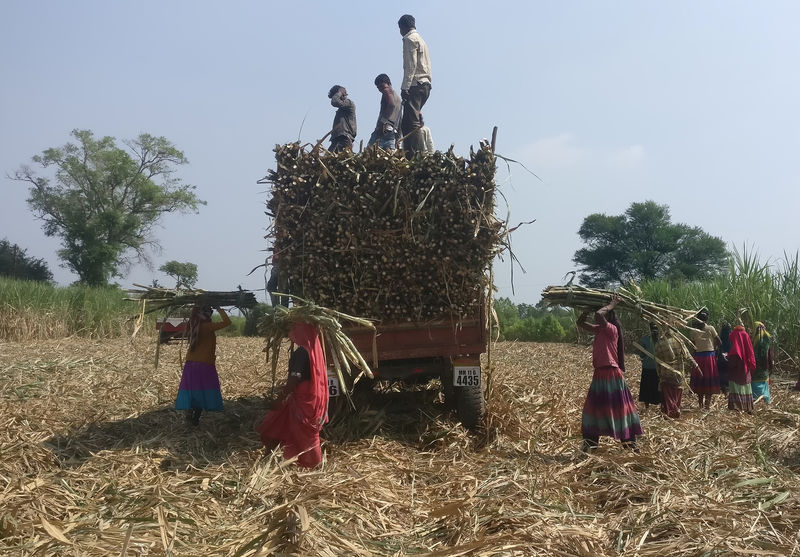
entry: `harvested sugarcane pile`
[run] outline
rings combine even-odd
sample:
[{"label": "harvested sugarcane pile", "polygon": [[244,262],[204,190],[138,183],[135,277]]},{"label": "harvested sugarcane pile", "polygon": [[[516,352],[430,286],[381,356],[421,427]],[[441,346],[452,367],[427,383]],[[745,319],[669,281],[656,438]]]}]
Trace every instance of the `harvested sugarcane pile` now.
[{"label": "harvested sugarcane pile", "polygon": [[267,206],[274,221],[271,233],[278,269],[290,292],[341,312],[386,321],[418,321],[440,317],[459,319],[476,314],[488,284],[487,269],[502,245],[504,223],[495,217],[495,157],[488,145],[470,153],[469,160],[455,155],[452,150],[407,159],[399,152],[392,154],[372,147],[360,153],[332,153],[294,143],[275,147],[277,166],[265,179],[272,185]]},{"label": "harvested sugarcane pile", "polygon": [[139,302],[142,307],[142,314],[163,310],[170,312],[176,312],[183,308],[191,307],[195,305],[217,307],[236,307],[242,309],[253,308],[257,303],[255,296],[252,292],[244,290],[228,291],[209,291],[197,289],[189,290],[180,290],[150,287],[134,284],[139,290],[127,290],[128,296],[126,300]]},{"label": "harvested sugarcane pile", "polygon": [[590,288],[572,284],[561,286],[549,286],[542,293],[542,299],[550,306],[572,307],[578,310],[592,310],[602,307],[610,302],[615,294],[621,297],[616,309],[634,314],[642,319],[656,324],[661,330],[670,329],[676,338],[693,348],[693,343],[681,332],[680,328],[691,328],[691,322],[699,310],[689,310],[651,302],[640,297],[637,293],[638,289],[633,285],[630,290],[623,287],[616,291]]},{"label": "harvested sugarcane pile", "polygon": [[[273,386],[275,383],[280,349],[293,324],[298,322],[314,324],[319,330],[324,340],[327,360],[333,364],[341,385],[345,384],[344,374],[353,375],[352,364],[360,368],[367,377],[373,378],[372,371],[349,337],[342,330],[341,321],[348,321],[356,325],[369,328],[375,331],[374,325],[368,320],[341,313],[295,297],[293,306],[289,308],[279,305],[268,309],[259,324],[259,332],[265,337],[267,358],[271,363]],[[344,389],[345,394],[349,397],[349,389]],[[373,361],[377,361],[377,354],[373,354]],[[373,342],[373,353],[378,349]]]}]

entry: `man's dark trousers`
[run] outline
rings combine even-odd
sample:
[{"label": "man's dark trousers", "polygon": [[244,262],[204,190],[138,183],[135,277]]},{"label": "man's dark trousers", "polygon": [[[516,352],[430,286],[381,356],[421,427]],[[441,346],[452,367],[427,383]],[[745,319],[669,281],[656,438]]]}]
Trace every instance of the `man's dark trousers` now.
[{"label": "man's dark trousers", "polygon": [[425,149],[420,134],[414,133],[408,137],[411,132],[422,127],[420,113],[422,109],[429,97],[431,86],[428,82],[409,87],[408,95],[404,105],[401,127],[403,136],[408,136],[403,143],[403,148],[407,151],[421,151]]}]

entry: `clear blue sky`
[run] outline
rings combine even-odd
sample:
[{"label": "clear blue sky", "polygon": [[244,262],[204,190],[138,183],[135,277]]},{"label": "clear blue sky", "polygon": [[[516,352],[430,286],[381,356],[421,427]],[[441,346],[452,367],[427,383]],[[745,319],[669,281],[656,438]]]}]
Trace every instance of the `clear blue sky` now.
[{"label": "clear blue sky", "polygon": [[[513,235],[514,250],[528,274],[515,270],[515,301],[535,303],[543,286],[560,283],[580,242],[576,233],[584,217],[593,212],[621,213],[634,201],[650,199],[670,205],[674,221],[698,225],[736,247],[751,246],[765,259],[800,250],[800,177],[795,164],[800,151],[798,2],[779,2],[481,2],[207,2],[7,1],[0,3],[0,176],[14,171],[44,149],[65,144],[73,127],[126,140],[144,132],[167,137],[190,158],[179,174],[209,203],[198,215],[168,216],[158,232],[164,250],[152,257],[155,267],[171,259],[198,263],[201,288],[263,288],[264,276],[244,276],[264,259],[265,189],[255,184],[273,164],[272,146],[298,138],[312,142],[327,133],[334,113],[325,94],[334,83],[345,85],[358,106],[359,139],[367,140],[377,117],[379,96],[372,83],[376,74],[386,72],[396,84],[402,79],[401,38],[395,21],[404,13],[412,13],[431,53],[434,86],[424,114],[439,149],[452,145],[462,154],[499,125],[497,152],[519,160],[543,178],[543,184],[516,165],[497,174],[510,206],[511,222],[537,220]],[[59,265],[57,238],[46,238],[27,206],[24,184],[1,179],[0,234],[47,261],[62,285],[77,278]],[[137,265],[119,283],[168,281],[156,271]],[[512,295],[508,258],[495,267],[500,295]]]}]

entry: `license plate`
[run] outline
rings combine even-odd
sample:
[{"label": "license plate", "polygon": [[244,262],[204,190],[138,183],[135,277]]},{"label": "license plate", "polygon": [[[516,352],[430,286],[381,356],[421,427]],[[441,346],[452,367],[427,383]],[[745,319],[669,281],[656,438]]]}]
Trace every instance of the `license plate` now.
[{"label": "license plate", "polygon": [[481,369],[479,365],[459,366],[454,366],[454,386],[459,387],[476,387],[481,385]]},{"label": "license plate", "polygon": [[336,397],[340,395],[340,385],[338,377],[334,375],[328,375],[328,379],[329,397]]}]

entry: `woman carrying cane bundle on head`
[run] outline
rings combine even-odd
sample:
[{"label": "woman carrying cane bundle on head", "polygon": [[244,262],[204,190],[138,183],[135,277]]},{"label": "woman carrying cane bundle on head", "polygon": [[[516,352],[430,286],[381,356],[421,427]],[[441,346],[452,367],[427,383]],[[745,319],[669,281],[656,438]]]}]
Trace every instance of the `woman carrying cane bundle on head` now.
[{"label": "woman carrying cane bundle on head", "polygon": [[700,408],[709,409],[712,395],[721,393],[715,350],[721,343],[714,327],[706,323],[708,319],[708,312],[705,308],[697,313],[691,335],[691,339],[695,347],[694,357],[697,364],[691,375],[690,385],[693,392],[697,394]]},{"label": "woman carrying cane bundle on head", "polygon": [[664,334],[659,340],[655,349],[655,355],[657,359],[659,382],[662,400],[661,407],[662,413],[669,418],[675,419],[680,418],[683,389],[687,367],[694,368],[695,362],[686,348],[674,335],[671,329],[666,328]]},{"label": "woman carrying cane bundle on head", "polygon": [[726,322],[722,324],[720,331],[720,339],[721,343],[716,352],[717,365],[721,391],[724,395],[728,394],[729,377],[728,372],[728,353],[731,347],[730,340],[731,326]]},{"label": "woman carrying cane bundle on head", "polygon": [[752,374],[752,380],[751,384],[754,400],[761,398],[769,405],[771,402],[769,378],[774,366],[774,359],[772,343],[772,338],[762,321],[755,322],[756,329],[753,340],[753,347],[756,364]]},{"label": "woman carrying cane bundle on head", "polygon": [[640,341],[641,346],[645,351],[639,351],[642,363],[642,369],[640,383],[639,398],[639,402],[645,404],[645,409],[649,408],[650,404],[658,405],[661,404],[661,394],[659,388],[659,378],[656,361],[653,357],[659,338],[659,330],[655,323],[649,323],[649,333],[643,336]]},{"label": "woman carrying cane bundle on head", "polygon": [[577,322],[577,327],[594,334],[592,362],[594,370],[592,380],[583,409],[581,424],[584,451],[588,451],[598,447],[599,436],[608,436],[621,441],[625,446],[636,450],[636,436],[642,435],[640,420],[633,398],[623,375],[625,367],[622,329],[613,310],[621,299],[615,295],[609,304],[597,310],[594,316],[594,324],[586,323],[589,311],[582,313]]},{"label": "woman carrying cane bundle on head", "polygon": [[177,410],[187,410],[187,420],[198,426],[202,411],[223,411],[223,405],[219,378],[216,366],[216,331],[228,326],[232,323],[224,310],[219,307],[216,308],[223,321],[216,323],[212,322],[213,309],[209,306],[194,306],[189,320],[188,335],[188,349],[175,406]]},{"label": "woman carrying cane bundle on head", "polygon": [[731,331],[730,338],[731,347],[728,353],[729,386],[728,405],[729,410],[742,411],[753,414],[753,394],[751,384],[751,371],[757,366],[751,340],[743,325],[739,324]]},{"label": "woman carrying cane bundle on head", "polygon": [[322,461],[320,430],[328,418],[327,412],[329,397],[326,363],[319,331],[314,325],[299,322],[292,325],[289,335],[290,340],[297,346],[290,357],[287,383],[270,411],[257,430],[268,451],[282,445],[284,457],[289,459],[297,456],[297,465],[310,469]]}]

